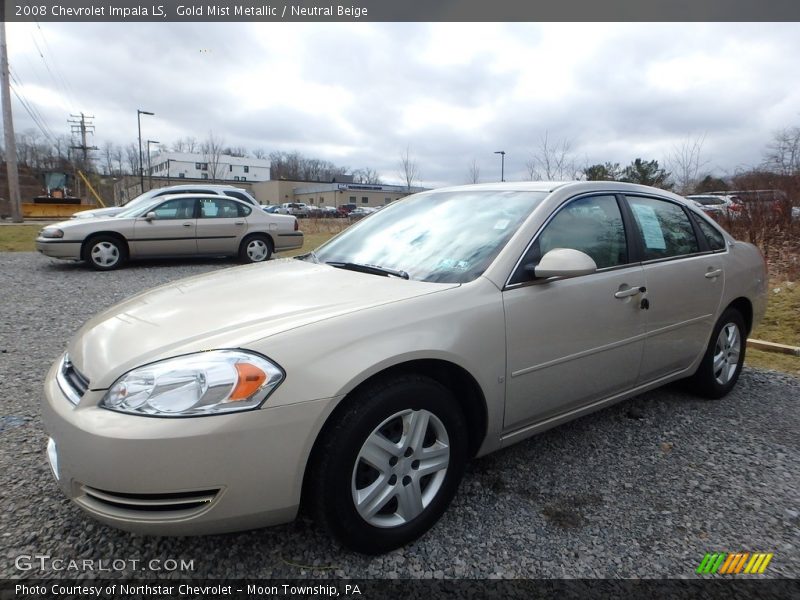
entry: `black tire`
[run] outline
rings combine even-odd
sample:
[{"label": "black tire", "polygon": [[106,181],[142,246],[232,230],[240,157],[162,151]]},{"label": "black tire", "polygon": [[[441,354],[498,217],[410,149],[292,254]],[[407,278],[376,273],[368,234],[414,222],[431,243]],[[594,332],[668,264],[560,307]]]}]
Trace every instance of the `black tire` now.
[{"label": "black tire", "polygon": [[[347,548],[366,554],[379,554],[410,543],[430,529],[446,510],[456,492],[463,474],[468,454],[468,436],[464,417],[451,392],[433,379],[417,375],[400,375],[365,386],[348,400],[348,405],[326,427],[314,450],[307,479],[306,498],[313,517]],[[362,456],[367,440],[374,440],[376,435],[394,443],[398,455],[386,454],[391,457],[383,467],[383,473],[369,466]],[[369,521],[356,506],[355,494],[367,492],[372,486],[381,487],[375,506],[381,506]],[[424,423],[415,429],[423,431],[421,443],[415,444],[409,431],[415,431],[413,423]]]},{"label": "black tire", "polygon": [[268,261],[273,252],[273,248],[272,243],[269,237],[263,234],[254,234],[248,236],[242,241],[239,251],[239,260],[244,263],[254,263]]},{"label": "black tire", "polygon": [[[746,343],[746,329],[744,320],[740,312],[733,308],[728,308],[721,316],[714,328],[707,349],[695,374],[687,380],[689,390],[698,395],[711,399],[721,398],[728,394],[734,387],[740,374],[745,357]],[[736,335],[736,343],[731,344],[731,334]],[[734,354],[736,350],[735,346],[738,346],[738,356]],[[715,367],[715,357],[719,362]]]},{"label": "black tire", "polygon": [[83,249],[83,259],[94,269],[100,271],[110,271],[121,267],[127,262],[128,256],[128,251],[127,244],[118,237],[107,235],[99,235],[91,238],[85,242]]}]

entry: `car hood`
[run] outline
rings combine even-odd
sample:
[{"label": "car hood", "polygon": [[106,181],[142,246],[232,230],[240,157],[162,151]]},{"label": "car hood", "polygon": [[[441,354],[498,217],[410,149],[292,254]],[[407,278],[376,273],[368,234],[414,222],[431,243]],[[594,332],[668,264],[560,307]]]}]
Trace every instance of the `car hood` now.
[{"label": "car hood", "polygon": [[68,351],[74,366],[89,379],[91,389],[105,389],[129,369],[158,360],[188,353],[221,348],[243,348],[257,340],[323,320],[334,318],[361,310],[449,289],[458,284],[426,283],[359,273],[293,259],[283,259],[266,263],[228,269],[177,281],[134,296],[95,316],[85,324],[68,345]]},{"label": "car hood", "polygon": [[117,206],[115,207],[111,207],[81,211],[74,213],[72,217],[74,219],[83,219],[101,217],[112,217],[122,212],[126,208]]}]

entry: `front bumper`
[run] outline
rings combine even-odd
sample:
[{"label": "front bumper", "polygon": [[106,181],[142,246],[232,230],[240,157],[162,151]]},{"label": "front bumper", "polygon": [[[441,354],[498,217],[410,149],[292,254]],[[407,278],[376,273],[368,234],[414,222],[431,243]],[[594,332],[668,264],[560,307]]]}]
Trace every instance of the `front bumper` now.
[{"label": "front bumper", "polygon": [[58,239],[41,238],[37,238],[35,244],[37,251],[47,256],[62,259],[81,260],[81,248],[82,242],[78,241],[66,241]]},{"label": "front bumper", "polygon": [[68,401],[56,381],[58,362],[46,376],[43,421],[53,441],[48,454],[60,487],[71,500],[100,521],[125,530],[158,535],[192,535],[227,532],[288,522],[296,516],[306,464],[314,441],[335,399],[318,400],[233,414],[186,418],[157,418],[128,415],[98,408],[103,391],[87,391],[76,407]]}]

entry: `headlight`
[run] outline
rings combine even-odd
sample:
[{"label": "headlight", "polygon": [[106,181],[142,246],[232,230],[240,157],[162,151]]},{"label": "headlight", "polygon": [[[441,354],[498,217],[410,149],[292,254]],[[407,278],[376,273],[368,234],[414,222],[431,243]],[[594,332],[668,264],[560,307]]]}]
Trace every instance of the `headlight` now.
[{"label": "headlight", "polygon": [[100,403],[100,407],[121,412],[139,415],[174,417],[198,416],[227,413],[252,409],[259,407],[284,379],[283,371],[275,364],[256,354],[235,350],[220,350],[187,355],[154,363],[137,368],[124,375],[113,384]]},{"label": "headlight", "polygon": [[43,228],[40,234],[42,238],[63,238],[64,234],[63,230],[56,228]]}]

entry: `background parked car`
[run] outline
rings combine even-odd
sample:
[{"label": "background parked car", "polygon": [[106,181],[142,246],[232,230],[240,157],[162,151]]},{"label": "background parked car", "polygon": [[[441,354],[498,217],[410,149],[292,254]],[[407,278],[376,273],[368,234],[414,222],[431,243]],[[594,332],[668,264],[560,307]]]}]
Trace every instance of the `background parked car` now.
[{"label": "background parked car", "polygon": [[362,207],[358,207],[352,210],[347,216],[352,220],[358,220],[362,218],[370,215],[377,211],[377,208],[363,206]]},{"label": "background parked car", "polygon": [[741,205],[730,196],[715,195],[707,194],[686,195],[686,198],[695,203],[705,213],[714,218],[722,217],[733,218],[741,211]]},{"label": "background parked car", "polygon": [[285,214],[289,214],[299,218],[307,218],[309,215],[309,207],[305,203],[293,202],[283,203],[281,206]]},{"label": "background parked car", "polygon": [[273,251],[301,248],[304,240],[295,217],[267,213],[247,202],[222,195],[181,194],[152,198],[149,202],[139,203],[113,218],[73,219],[45,227],[36,239],[37,250],[47,256],[64,259],[84,260],[97,270],[111,270],[121,266],[129,259],[164,257],[206,256],[237,256],[244,262],[259,262],[269,259]]},{"label": "background parked car", "polygon": [[337,212],[338,210],[340,216],[344,217],[348,216],[350,212],[357,208],[357,204],[353,203],[345,203],[347,204],[342,204],[337,207]]},{"label": "background parked car", "polygon": [[258,201],[244,189],[228,185],[208,185],[182,184],[152,189],[130,200],[122,206],[118,206],[81,211],[74,213],[71,218],[78,219],[115,216],[130,208],[143,204],[154,198],[170,195],[181,194],[210,194],[223,195],[241,200],[255,206],[260,206]]}]

